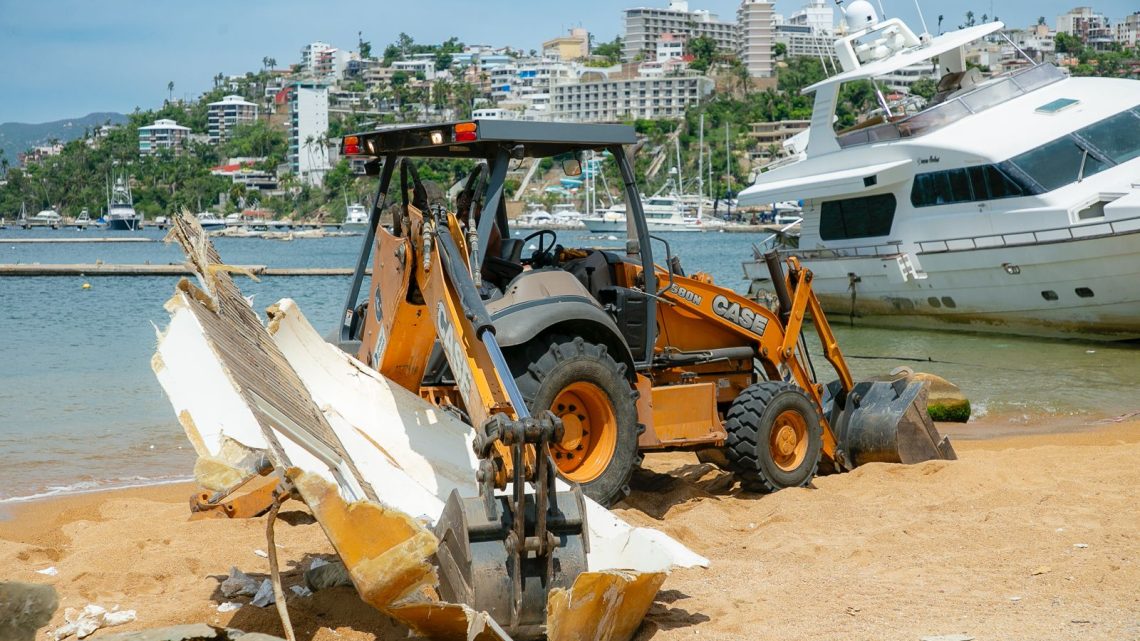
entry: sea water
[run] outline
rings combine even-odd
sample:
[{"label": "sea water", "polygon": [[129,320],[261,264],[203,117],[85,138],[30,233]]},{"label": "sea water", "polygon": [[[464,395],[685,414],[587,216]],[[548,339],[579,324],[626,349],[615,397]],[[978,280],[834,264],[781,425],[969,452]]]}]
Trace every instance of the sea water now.
[{"label": "sea water", "polygon": [[[66,277],[0,277],[0,474],[0,501],[66,492],[185,479],[191,472],[195,456],[149,366],[157,334],[169,319],[162,305],[173,293],[176,277]],[[1092,420],[1140,409],[1131,394],[1140,380],[1140,364],[1135,347],[972,334],[849,327],[846,318],[835,318],[832,324],[856,378],[883,373],[901,365],[943,376],[960,385],[972,401],[976,413],[1020,429],[1061,416]],[[161,243],[5,244],[12,238],[110,236],[115,232],[60,230],[0,230],[0,263],[182,263],[183,257],[177,246]],[[363,240],[360,236],[282,241],[251,238],[219,238],[214,241],[225,262],[283,267],[353,267]],[[267,277],[260,282],[238,277],[237,282],[259,313],[282,297],[293,298],[320,333],[331,330],[341,316],[349,279],[341,277]],[[686,271],[708,271],[717,283],[744,293],[748,287],[740,265],[765,234],[708,233],[664,234]],[[560,230],[559,242],[567,246],[622,247],[623,238]],[[833,379],[809,327],[807,334],[820,380]],[[116,235],[161,239],[160,230]]]}]

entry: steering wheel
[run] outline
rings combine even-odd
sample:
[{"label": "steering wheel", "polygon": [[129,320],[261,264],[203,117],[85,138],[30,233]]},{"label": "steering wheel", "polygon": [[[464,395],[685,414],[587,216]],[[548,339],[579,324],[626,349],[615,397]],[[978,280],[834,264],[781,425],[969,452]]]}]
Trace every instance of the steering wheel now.
[{"label": "steering wheel", "polygon": [[[551,253],[555,248],[557,244],[557,235],[553,230],[547,229],[542,229],[530,234],[523,238],[522,242],[524,249],[529,241],[535,238],[539,238],[538,247],[531,255],[529,259],[521,259],[522,264],[537,266],[541,267],[554,262],[554,258]],[[544,243],[543,239],[547,234],[552,239],[548,248]]]}]

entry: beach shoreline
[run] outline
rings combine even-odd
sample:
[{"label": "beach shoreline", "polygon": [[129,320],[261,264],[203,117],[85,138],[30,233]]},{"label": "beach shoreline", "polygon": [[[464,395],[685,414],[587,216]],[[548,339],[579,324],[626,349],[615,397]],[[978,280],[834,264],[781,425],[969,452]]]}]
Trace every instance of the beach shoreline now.
[{"label": "beach shoreline", "polygon": [[[1031,434],[955,438],[959,462],[933,461],[914,466],[868,465],[850,473],[817,478],[814,489],[787,490],[768,496],[740,494],[725,474],[685,453],[651,455],[633,481],[633,494],[615,510],[630,523],[660,528],[711,560],[710,569],[677,570],[667,581],[636,638],[659,641],[683,638],[732,639],[753,636],[758,629],[781,639],[916,639],[924,635],[965,633],[982,638],[1126,638],[1140,634],[1140,596],[1131,589],[1140,581],[1135,534],[1140,512],[1132,497],[1140,476],[1133,462],[1140,453],[1140,421],[1131,419],[1064,430],[1047,425]],[[174,483],[51,497],[0,505],[0,575],[9,580],[54,584],[62,603],[52,625],[60,625],[65,607],[80,608],[89,603],[137,610],[138,620],[113,632],[198,622],[282,635],[275,610],[252,607],[244,596],[240,610],[220,613],[220,582],[233,566],[256,577],[266,576],[264,519],[188,521],[192,483]],[[400,630],[360,600],[350,588],[335,588],[306,597],[289,597],[289,608],[300,638],[318,641],[402,638]],[[298,584],[313,557],[332,558],[332,548],[299,502],[287,504],[277,535],[286,588]],[[55,577],[36,573],[52,566]],[[952,435],[961,429],[939,424]]]}]

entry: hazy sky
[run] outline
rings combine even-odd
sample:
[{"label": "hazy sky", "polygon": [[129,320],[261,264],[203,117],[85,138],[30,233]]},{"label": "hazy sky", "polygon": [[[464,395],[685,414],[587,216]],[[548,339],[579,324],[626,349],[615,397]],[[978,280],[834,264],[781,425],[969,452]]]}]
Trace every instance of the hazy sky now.
[{"label": "hazy sky", "polygon": [[[33,0],[0,0],[0,121],[43,122],[99,111],[128,112],[160,105],[167,94],[167,82],[174,81],[176,97],[193,97],[212,86],[212,76],[258,70],[265,55],[275,58],[281,66],[298,61],[301,46],[317,39],[348,49],[355,48],[359,30],[378,52],[404,30],[418,42],[438,42],[453,35],[468,43],[486,43],[532,49],[571,26],[585,26],[601,40],[609,40],[623,30],[621,9],[632,6],[665,6],[668,0],[576,0],[565,2],[490,0],[320,0]],[[923,12],[932,31],[938,14],[945,14],[944,29],[958,26],[967,10],[999,16],[1005,23],[1023,27],[1043,15],[1052,25],[1057,15],[1086,0],[922,0]],[[1115,22],[1138,8],[1135,0],[1099,0],[1094,6]],[[920,32],[913,0],[881,0],[888,15],[899,15]],[[709,9],[726,18],[734,16],[738,0],[690,0],[691,9]],[[794,12],[804,0],[778,0],[775,11],[786,14]]]}]

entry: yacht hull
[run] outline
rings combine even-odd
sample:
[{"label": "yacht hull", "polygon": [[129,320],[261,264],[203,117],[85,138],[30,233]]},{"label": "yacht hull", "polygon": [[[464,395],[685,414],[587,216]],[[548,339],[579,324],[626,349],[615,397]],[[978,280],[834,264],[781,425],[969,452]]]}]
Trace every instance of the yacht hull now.
[{"label": "yacht hull", "polygon": [[107,222],[107,229],[115,231],[135,231],[141,228],[141,219],[109,219]]},{"label": "yacht hull", "polygon": [[[801,257],[802,263],[814,272],[813,287],[834,323],[869,326],[942,329],[1092,340],[1132,340],[1140,338],[1140,231],[1109,236],[1021,246],[949,251],[916,254],[921,270],[910,277],[901,271],[898,256],[827,258]],[[756,293],[765,288],[760,263],[746,263],[745,269]]]}]

